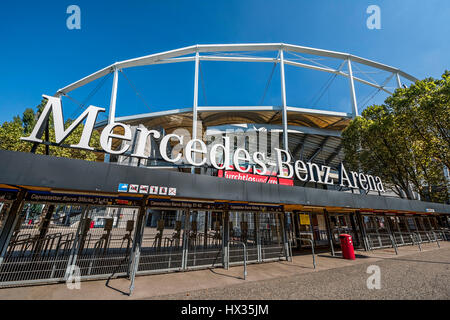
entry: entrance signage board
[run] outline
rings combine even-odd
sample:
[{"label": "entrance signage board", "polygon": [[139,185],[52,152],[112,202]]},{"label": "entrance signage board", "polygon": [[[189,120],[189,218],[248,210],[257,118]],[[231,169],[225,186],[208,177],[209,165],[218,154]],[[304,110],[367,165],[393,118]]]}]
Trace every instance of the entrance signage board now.
[{"label": "entrance signage board", "polygon": [[[231,149],[230,137],[223,137],[223,143],[215,144],[209,151],[204,141],[197,139],[183,141],[184,137],[173,133],[162,136],[158,130],[150,130],[144,127],[138,127],[135,149],[131,156],[143,159],[150,158],[148,144],[151,143],[149,136],[160,140],[159,153],[165,161],[172,163],[186,163],[192,166],[204,166],[208,160],[215,169],[228,171],[231,165],[241,174],[248,174],[246,181],[254,180],[258,176],[269,176],[266,154],[258,151],[251,154],[244,148]],[[339,186],[381,192],[385,192],[382,181],[379,177],[352,171],[348,172],[341,162],[339,173],[339,178],[336,182],[331,176],[331,167],[310,162],[292,159],[290,152],[275,147],[273,151],[276,155],[277,178],[291,179],[295,176],[301,181],[328,185],[339,184]],[[84,126],[79,143],[70,145],[70,147],[87,150],[94,150],[89,144],[98,114],[106,109],[93,106],[90,106],[65,130],[62,108],[61,98],[43,95],[48,101],[29,136],[20,138],[21,140],[36,143],[43,143],[41,138],[51,113],[52,114],[55,134],[55,143],[60,144],[85,120]],[[115,155],[121,155],[128,151],[132,145],[124,142],[119,149],[112,149],[112,138],[128,142],[132,140],[131,126],[123,123],[111,122],[103,129],[100,138],[100,144],[104,152]],[[177,156],[167,154],[167,146],[175,142],[183,146],[184,161],[180,152]],[[223,158],[220,165],[217,161],[217,155]],[[116,128],[121,128],[122,134],[117,134]],[[132,192],[138,192],[138,186]],[[253,174],[249,175],[252,169]]]},{"label": "entrance signage board", "polygon": [[161,199],[149,199],[147,204],[151,207],[156,208],[165,208],[170,209],[185,208],[203,210],[219,210],[242,211],[248,211],[271,212],[283,212],[283,207],[278,205],[270,206],[266,205],[237,203],[210,202],[205,202],[185,201],[177,201]]},{"label": "entrance signage board", "polygon": [[160,208],[175,209],[184,208],[204,210],[226,210],[226,203],[217,203],[201,202],[179,201],[174,201],[159,199],[148,199],[147,205],[154,208]]},{"label": "entrance signage board", "polygon": [[123,199],[111,197],[98,196],[88,195],[82,195],[43,193],[36,193],[28,192],[25,198],[26,201],[46,202],[61,203],[76,203],[98,205],[117,205],[121,204],[124,205],[136,206],[140,205],[139,201]]}]

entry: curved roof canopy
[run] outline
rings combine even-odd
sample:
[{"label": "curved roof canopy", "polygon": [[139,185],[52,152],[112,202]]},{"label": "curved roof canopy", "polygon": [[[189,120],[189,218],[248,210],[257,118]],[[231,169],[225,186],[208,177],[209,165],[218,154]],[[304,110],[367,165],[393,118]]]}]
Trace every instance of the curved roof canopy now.
[{"label": "curved roof canopy", "polygon": [[[63,95],[112,72],[117,69],[122,69],[157,64],[172,63],[188,61],[195,61],[195,53],[211,53],[245,51],[270,51],[283,50],[295,53],[301,53],[352,61],[375,68],[396,74],[413,82],[418,81],[415,77],[397,68],[347,53],[319,49],[282,43],[256,43],[254,44],[223,44],[195,45],[182,48],[140,57],[115,63],[100,70],[65,87],[58,90],[56,95]],[[270,62],[280,63],[280,58],[249,57],[235,56],[230,55],[218,56],[200,55],[199,60],[220,61]],[[314,64],[299,63],[294,61],[284,60],[286,64],[325,72],[334,73],[343,76],[349,77],[348,73],[338,70]],[[383,86],[357,77],[353,77],[354,80],[384,90]]]},{"label": "curved roof canopy", "polygon": [[[258,43],[254,44],[224,44],[196,45],[140,57],[115,63],[69,85],[57,91],[56,96],[63,96],[74,90],[106,75],[123,69],[150,65],[196,61],[196,69],[199,61],[253,62],[278,64],[282,66],[287,65],[329,73],[350,79],[353,109],[352,113],[294,107],[286,104],[285,92],[282,93],[283,106],[198,106],[198,100],[195,91],[198,95],[198,77],[196,73],[194,93],[194,103],[192,107],[127,116],[115,118],[115,97],[112,95],[109,120],[97,123],[97,128],[102,128],[110,121],[122,122],[132,125],[143,125],[150,128],[163,128],[167,134],[178,128],[184,128],[192,133],[197,131],[194,118],[200,121],[203,129],[240,124],[262,126],[269,130],[281,130],[290,134],[284,136],[284,145],[288,145],[293,155],[300,154],[302,158],[337,165],[343,156],[340,141],[341,132],[358,112],[353,82],[359,82],[390,94],[392,94],[385,85],[396,75],[397,85],[401,87],[401,77],[413,82],[418,81],[415,77],[397,68],[347,53],[312,48],[281,43]],[[381,84],[372,79],[367,80],[354,75],[351,66],[353,62],[390,73],[387,79]],[[340,67],[332,68],[300,56],[300,54],[305,54],[342,60]],[[275,57],[261,55],[255,56],[242,55],[238,52],[256,52],[279,51]],[[283,52],[299,57],[300,59],[284,56]],[[347,62],[347,71],[342,68]],[[113,93],[117,89],[113,83]],[[284,72],[283,70],[282,81],[284,83]],[[282,82],[283,92],[285,86]]]}]

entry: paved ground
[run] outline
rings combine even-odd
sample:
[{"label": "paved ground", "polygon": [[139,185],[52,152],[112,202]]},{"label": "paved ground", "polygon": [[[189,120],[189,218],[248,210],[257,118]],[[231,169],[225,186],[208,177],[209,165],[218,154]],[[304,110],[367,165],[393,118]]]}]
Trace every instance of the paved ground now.
[{"label": "paved ground", "polygon": [[[248,276],[246,281],[242,279],[243,266],[232,267],[228,270],[221,269],[203,270],[137,277],[134,291],[132,296],[127,295],[130,282],[126,279],[114,279],[106,286],[106,280],[82,282],[79,290],[69,290],[65,284],[0,289],[0,299],[212,299],[450,299],[450,242],[443,242],[439,250],[435,243],[423,245],[424,251],[419,252],[417,246],[401,247],[397,257],[392,249],[376,250],[370,253],[358,252],[357,259],[353,261],[331,256],[327,253],[320,253],[317,258],[317,270],[312,269],[311,255],[295,256],[292,262],[283,261],[248,266]],[[368,265],[378,265],[381,271],[381,290],[368,290],[366,284],[367,278],[371,275],[366,273]]]},{"label": "paved ground", "polygon": [[[252,282],[223,288],[216,288],[156,297],[158,299],[280,299],[284,300],[291,299],[299,300],[310,299],[434,299],[450,299],[450,247],[436,251],[430,251],[397,258],[388,258],[373,262],[360,264],[317,272],[291,275],[286,277]],[[368,290],[366,283],[368,278],[372,274],[366,274],[369,265],[377,265],[380,269],[381,289]]]}]

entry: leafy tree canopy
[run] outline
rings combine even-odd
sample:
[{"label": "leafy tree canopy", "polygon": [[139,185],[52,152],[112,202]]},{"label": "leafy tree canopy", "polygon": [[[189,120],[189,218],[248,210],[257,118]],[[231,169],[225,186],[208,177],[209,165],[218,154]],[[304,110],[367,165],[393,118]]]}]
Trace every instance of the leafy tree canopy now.
[{"label": "leafy tree canopy", "polygon": [[414,198],[413,191],[418,193],[422,199],[437,202],[449,202],[449,182],[444,173],[444,167],[450,168],[450,72],[446,70],[441,79],[429,78],[419,81],[407,88],[397,89],[393,95],[387,99],[383,105],[373,105],[364,110],[361,116],[354,119],[342,134],[347,165],[354,170],[361,170],[378,175],[386,182],[392,185],[392,190],[402,197]]}]

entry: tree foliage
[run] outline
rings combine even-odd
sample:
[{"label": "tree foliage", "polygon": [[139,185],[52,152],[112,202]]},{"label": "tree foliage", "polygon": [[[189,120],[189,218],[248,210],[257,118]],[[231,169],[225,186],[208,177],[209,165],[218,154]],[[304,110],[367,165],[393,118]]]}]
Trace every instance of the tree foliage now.
[{"label": "tree foliage", "polygon": [[[41,103],[37,108],[35,113],[33,109],[29,108],[25,110],[21,117],[15,116],[12,121],[4,122],[0,127],[0,149],[25,152],[30,152],[33,145],[34,144],[20,140],[20,137],[25,137],[29,135],[34,127],[35,124],[47,101],[43,99]],[[58,147],[59,146],[50,146],[49,151],[50,155],[61,157],[73,158],[94,161],[100,157],[94,152],[79,149]],[[75,144],[79,142],[83,129],[83,124],[80,124],[64,141],[65,144]],[[99,133],[94,131],[91,138],[90,146],[97,149],[100,149],[99,138]],[[49,126],[49,141],[55,141],[55,134],[54,134],[52,117],[50,117]],[[36,153],[41,154],[45,154],[45,145],[39,145],[37,149]],[[69,127],[73,120],[70,119],[65,122],[65,128]]]},{"label": "tree foliage", "polygon": [[419,193],[422,199],[437,202],[449,202],[449,182],[444,173],[444,167],[450,168],[450,72],[446,71],[440,79],[429,78],[419,81],[407,88],[397,89],[393,95],[387,99],[383,105],[374,105],[365,109],[360,117],[355,118],[343,132],[343,144],[347,165],[354,170],[361,170],[377,175],[392,186],[392,190],[402,197],[413,199],[413,191]]}]

